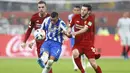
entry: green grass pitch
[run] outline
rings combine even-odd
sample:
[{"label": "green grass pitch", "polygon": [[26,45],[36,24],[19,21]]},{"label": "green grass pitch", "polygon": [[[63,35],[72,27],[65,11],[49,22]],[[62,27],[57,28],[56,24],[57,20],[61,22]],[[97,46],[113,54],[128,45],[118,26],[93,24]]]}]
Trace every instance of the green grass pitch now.
[{"label": "green grass pitch", "polygon": [[[36,61],[36,59],[25,59],[21,58],[23,59],[17,58],[19,59],[14,59],[10,58],[12,59],[6,58],[0,58],[0,73],[41,73],[42,69],[39,66]],[[97,60],[98,66],[99,64],[102,69],[103,73],[130,73],[130,60],[126,60],[119,58],[121,59],[106,59],[100,58],[102,59]],[[53,73],[80,73],[79,69],[78,71],[74,71],[73,69],[73,65],[71,59],[59,59],[59,61],[53,64]],[[86,69],[87,73],[95,73],[93,69],[92,68],[88,68]]]}]

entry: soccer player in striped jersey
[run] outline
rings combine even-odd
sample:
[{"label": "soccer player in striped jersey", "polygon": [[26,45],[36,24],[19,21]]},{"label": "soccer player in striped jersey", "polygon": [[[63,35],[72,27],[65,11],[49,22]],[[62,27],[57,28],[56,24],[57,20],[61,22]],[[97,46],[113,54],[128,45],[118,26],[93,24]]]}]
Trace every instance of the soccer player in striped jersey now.
[{"label": "soccer player in striped jersey", "polygon": [[[41,29],[45,30],[46,34],[46,38],[44,42],[41,47],[40,52],[40,57],[42,61],[42,64],[45,66],[42,72],[43,73],[48,73],[50,70],[53,63],[58,60],[62,50],[61,46],[62,48],[63,36],[64,34],[68,36],[71,36],[69,35],[70,33],[68,30],[67,26],[63,20],[62,20],[58,17],[58,13],[56,12],[52,12],[50,17],[49,17],[44,20],[40,29]],[[46,62],[46,66],[45,64]]]}]

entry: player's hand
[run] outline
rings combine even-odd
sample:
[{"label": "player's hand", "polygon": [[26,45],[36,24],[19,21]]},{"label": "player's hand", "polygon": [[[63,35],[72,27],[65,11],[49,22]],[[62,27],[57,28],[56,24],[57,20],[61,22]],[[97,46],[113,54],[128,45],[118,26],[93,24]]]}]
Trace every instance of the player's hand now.
[{"label": "player's hand", "polygon": [[74,38],[77,34],[76,33],[76,32],[73,32],[71,33]]},{"label": "player's hand", "polygon": [[34,46],[35,40],[34,38],[31,42],[31,44],[30,42],[28,46],[30,46],[28,47],[32,49],[33,44]]},{"label": "player's hand", "polygon": [[28,46],[30,46],[28,47],[32,49],[32,47],[34,43],[35,42],[31,42],[31,44],[30,42]]},{"label": "player's hand", "polygon": [[26,47],[26,43],[24,42],[22,42],[21,45],[22,48],[25,48]]},{"label": "player's hand", "polygon": [[66,32],[67,37],[71,38],[72,36],[72,34],[68,32],[67,34]]},{"label": "player's hand", "polygon": [[67,32],[70,33],[71,33],[71,28],[68,28]]}]

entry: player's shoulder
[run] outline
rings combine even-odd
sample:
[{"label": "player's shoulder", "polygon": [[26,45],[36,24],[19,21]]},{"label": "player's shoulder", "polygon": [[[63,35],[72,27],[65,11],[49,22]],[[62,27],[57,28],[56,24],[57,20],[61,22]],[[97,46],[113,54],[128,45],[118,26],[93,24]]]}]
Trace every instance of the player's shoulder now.
[{"label": "player's shoulder", "polygon": [[46,17],[49,17],[50,15],[51,14],[47,13]]},{"label": "player's shoulder", "polygon": [[123,21],[125,19],[122,17],[117,20],[119,21]]},{"label": "player's shoulder", "polygon": [[93,14],[91,13],[86,20],[95,20],[95,14]]},{"label": "player's shoulder", "polygon": [[59,25],[65,25],[67,24],[63,21],[65,20],[62,20],[60,17],[58,20]]},{"label": "player's shoulder", "polygon": [[34,13],[31,17],[31,21],[35,21],[37,19],[38,15],[38,13]]},{"label": "player's shoulder", "polygon": [[81,16],[81,14],[75,14],[74,13],[73,18],[80,18]]},{"label": "player's shoulder", "polygon": [[70,14],[69,13],[68,18],[70,18],[75,14]]},{"label": "player's shoulder", "polygon": [[40,13],[36,12],[38,13],[35,13],[31,16],[34,17],[38,16],[38,14]]},{"label": "player's shoulder", "polygon": [[49,16],[45,18],[44,21],[47,22],[50,20],[50,16]]},{"label": "player's shoulder", "polygon": [[60,17],[59,20],[60,23],[65,23],[64,20],[63,21]]}]

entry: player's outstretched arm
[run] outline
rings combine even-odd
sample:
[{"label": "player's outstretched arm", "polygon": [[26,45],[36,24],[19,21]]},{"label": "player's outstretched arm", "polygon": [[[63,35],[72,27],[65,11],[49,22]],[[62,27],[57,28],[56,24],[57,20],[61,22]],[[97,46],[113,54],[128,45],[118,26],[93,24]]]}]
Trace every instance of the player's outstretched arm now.
[{"label": "player's outstretched arm", "polygon": [[64,29],[63,32],[67,37],[71,38],[72,36],[71,32],[71,28],[68,27],[65,31]]},{"label": "player's outstretched arm", "polygon": [[87,31],[88,30],[88,26],[86,25],[85,24],[84,28],[78,31],[74,32],[72,32],[72,36],[75,36],[83,33]]},{"label": "player's outstretched arm", "polygon": [[29,43],[28,47],[29,46],[30,49],[31,47],[31,50],[34,43],[35,43],[35,39],[34,39]]}]

